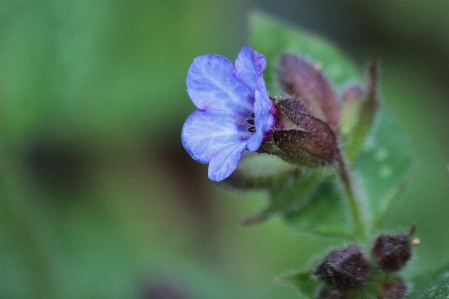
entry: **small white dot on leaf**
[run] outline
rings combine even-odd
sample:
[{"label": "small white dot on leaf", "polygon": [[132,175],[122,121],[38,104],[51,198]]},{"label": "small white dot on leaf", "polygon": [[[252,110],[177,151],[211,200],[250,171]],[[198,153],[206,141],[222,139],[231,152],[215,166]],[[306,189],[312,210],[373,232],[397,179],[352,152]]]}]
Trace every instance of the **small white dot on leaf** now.
[{"label": "small white dot on leaf", "polygon": [[388,150],[385,148],[381,147],[375,152],[374,156],[376,160],[380,162],[384,161],[388,158],[389,154]]},{"label": "small white dot on leaf", "polygon": [[388,178],[392,175],[393,171],[392,167],[389,165],[382,165],[379,169],[378,174],[380,178],[384,178],[384,179]]},{"label": "small white dot on leaf", "polygon": [[374,136],[370,135],[366,138],[366,139],[365,143],[364,148],[365,151],[369,151],[373,149],[376,145],[376,138]]}]

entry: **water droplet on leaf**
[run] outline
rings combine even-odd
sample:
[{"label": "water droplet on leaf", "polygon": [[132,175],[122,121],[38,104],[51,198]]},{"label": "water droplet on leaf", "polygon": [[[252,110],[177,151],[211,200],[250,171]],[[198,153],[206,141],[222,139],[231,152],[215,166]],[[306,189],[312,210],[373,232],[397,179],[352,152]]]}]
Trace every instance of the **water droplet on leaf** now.
[{"label": "water droplet on leaf", "polygon": [[380,162],[384,161],[388,158],[389,154],[388,150],[386,148],[380,147],[375,153],[375,159]]},{"label": "water droplet on leaf", "polygon": [[379,172],[378,173],[380,178],[387,178],[391,176],[393,171],[391,166],[389,165],[383,165],[379,168]]}]

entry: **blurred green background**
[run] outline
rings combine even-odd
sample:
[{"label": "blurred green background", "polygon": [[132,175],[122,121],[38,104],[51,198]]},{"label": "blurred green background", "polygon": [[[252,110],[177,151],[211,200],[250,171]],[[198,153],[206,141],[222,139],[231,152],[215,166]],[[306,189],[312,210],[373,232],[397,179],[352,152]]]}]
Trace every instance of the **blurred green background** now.
[{"label": "blurred green background", "polygon": [[434,268],[449,260],[449,116],[449,2],[445,1],[246,1],[80,1],[0,1],[0,298],[7,298],[298,298],[294,289],[273,282],[274,277],[304,266],[310,255],[324,254],[326,247],[345,244],[339,239],[327,240],[293,231],[276,218],[256,227],[242,229],[238,223],[264,205],[265,195],[259,192],[241,193],[218,188],[207,180],[207,166],[194,162],[180,145],[180,131],[184,120],[195,108],[186,94],[185,78],[188,67],[195,57],[207,53],[217,53],[234,60],[241,47],[249,43],[248,14],[255,9],[270,13],[282,20],[320,34],[340,45],[363,71],[372,57],[381,58],[381,93],[385,104],[393,113],[409,138],[410,151],[416,161],[413,181],[383,225],[386,230],[406,229],[415,222],[422,242],[406,275]]}]

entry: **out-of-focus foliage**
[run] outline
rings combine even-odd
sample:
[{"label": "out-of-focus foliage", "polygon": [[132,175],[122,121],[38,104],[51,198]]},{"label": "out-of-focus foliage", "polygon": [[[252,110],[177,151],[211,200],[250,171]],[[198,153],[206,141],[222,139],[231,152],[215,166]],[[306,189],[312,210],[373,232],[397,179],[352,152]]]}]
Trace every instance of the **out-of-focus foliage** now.
[{"label": "out-of-focus foliage", "polygon": [[[219,53],[231,48],[233,27],[223,15],[233,16],[240,8],[226,4],[184,2],[72,1],[10,2],[0,4],[0,125],[1,164],[0,189],[0,298],[150,298],[161,289],[178,294],[183,298],[231,298],[249,291],[237,279],[226,273],[226,262],[219,262],[221,243],[227,233],[212,221],[214,216],[227,218],[225,214],[216,212],[213,190],[192,174],[196,172],[180,145],[180,126],[192,107],[185,91],[185,73],[194,57],[206,52]],[[237,285],[228,289],[227,283]]]},{"label": "out-of-focus foliage", "polygon": [[247,42],[247,13],[255,7],[330,38],[350,52],[361,66],[375,57],[381,58],[381,88],[384,101],[410,136],[410,144],[418,165],[413,185],[388,217],[384,227],[389,229],[417,222],[421,244],[407,276],[435,267],[447,258],[449,226],[447,218],[449,134],[446,74],[449,70],[449,22],[447,15],[449,3],[414,0],[382,2],[352,1],[348,2],[254,1],[251,5],[232,1],[2,1],[0,8],[0,298],[149,298],[158,291],[187,294],[188,298],[298,298],[294,290],[272,283],[273,277],[304,264],[310,256],[340,242],[293,234],[275,220],[257,228],[239,229],[237,223],[262,203],[263,195],[257,193],[235,194],[214,188],[206,178],[206,169],[192,162],[179,143],[181,125],[193,108],[185,92],[185,74],[194,57],[207,53],[217,53],[231,58]]}]

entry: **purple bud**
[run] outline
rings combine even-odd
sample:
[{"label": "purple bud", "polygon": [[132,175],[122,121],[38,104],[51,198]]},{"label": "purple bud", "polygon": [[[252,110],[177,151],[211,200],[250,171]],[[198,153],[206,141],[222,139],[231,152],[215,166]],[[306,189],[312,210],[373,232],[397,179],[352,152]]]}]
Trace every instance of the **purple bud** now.
[{"label": "purple bud", "polygon": [[407,292],[408,288],[406,284],[403,280],[398,278],[394,280],[386,282],[383,285],[381,296],[378,297],[381,299],[400,299],[404,297]]},{"label": "purple bud", "polygon": [[281,55],[278,71],[278,78],[280,85],[285,92],[301,100],[309,110],[313,112],[319,119],[328,123],[332,130],[337,131],[339,124],[339,105],[332,87],[328,80],[322,75],[322,64],[313,64],[302,57],[287,53]]},{"label": "purple bud", "polygon": [[384,270],[391,271],[395,271],[399,270],[404,267],[407,262],[411,257],[411,243],[407,235],[397,235],[393,236],[379,236],[376,240],[372,250],[373,255]]},{"label": "purple bud", "polygon": [[291,98],[290,99],[278,100],[274,101],[277,108],[280,113],[280,119],[279,123],[283,125],[273,132],[273,141],[286,155],[288,159],[291,159],[294,163],[307,166],[319,166],[324,164],[328,164],[334,161],[339,151],[335,135],[329,125],[318,118],[309,111],[300,100]]},{"label": "purple bud", "polygon": [[359,287],[365,283],[369,274],[369,264],[358,247],[354,245],[351,245],[342,250],[334,250],[330,252],[316,270],[314,274],[322,280],[328,285],[342,291],[353,288]]}]

